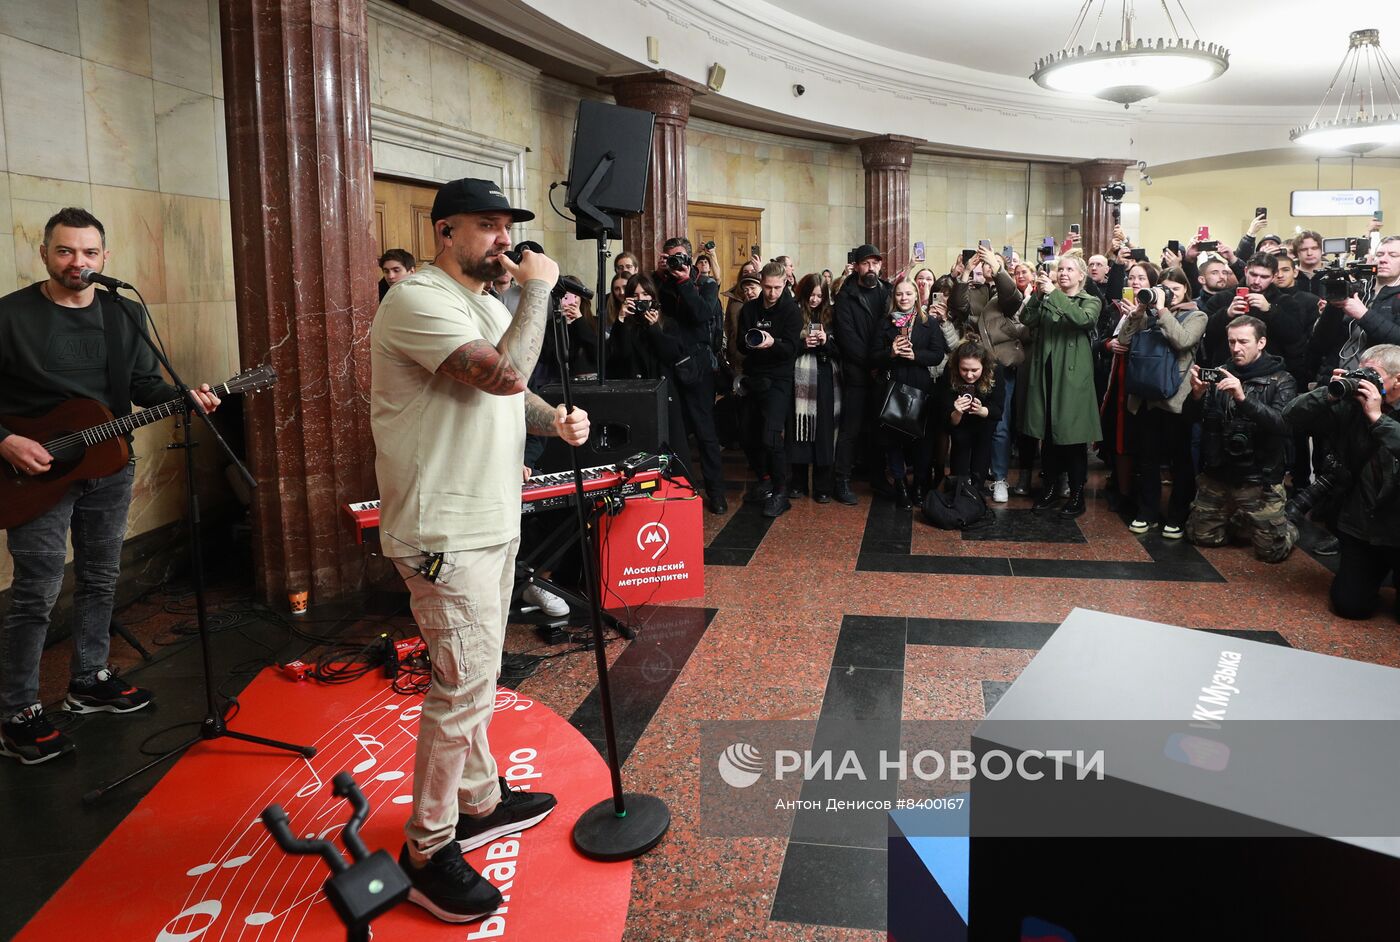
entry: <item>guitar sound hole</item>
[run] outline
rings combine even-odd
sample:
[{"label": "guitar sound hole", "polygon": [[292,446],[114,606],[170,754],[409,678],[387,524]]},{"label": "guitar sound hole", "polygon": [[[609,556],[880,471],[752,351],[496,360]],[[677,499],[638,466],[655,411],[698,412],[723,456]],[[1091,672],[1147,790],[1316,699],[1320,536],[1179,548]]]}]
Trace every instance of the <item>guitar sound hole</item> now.
[{"label": "guitar sound hole", "polygon": [[80,441],[76,444],[50,451],[54,459],[55,471],[60,463],[71,467],[77,464],[83,458],[86,448]]}]

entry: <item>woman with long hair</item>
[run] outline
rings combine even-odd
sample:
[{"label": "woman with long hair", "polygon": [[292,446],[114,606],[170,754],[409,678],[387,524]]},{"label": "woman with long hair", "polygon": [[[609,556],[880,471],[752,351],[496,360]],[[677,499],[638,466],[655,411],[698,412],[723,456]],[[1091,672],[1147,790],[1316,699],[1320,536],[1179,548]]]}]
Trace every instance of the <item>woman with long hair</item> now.
[{"label": "woman with long hair", "polygon": [[[889,311],[873,332],[870,358],[872,365],[888,374],[886,389],[898,382],[918,389],[928,396],[932,393],[934,382],[929,369],[942,363],[946,357],[947,345],[941,326],[918,308],[918,287],[907,277],[901,277],[893,284]],[[906,510],[914,506],[907,480],[906,448],[911,449],[914,457],[914,477],[912,497],[920,500],[932,483],[934,418],[929,417],[933,408],[925,406],[925,429],[911,441],[904,433],[888,428],[882,429],[886,447],[887,467],[897,508]]]},{"label": "woman with long hair", "polygon": [[[1131,348],[1146,330],[1157,329],[1176,355],[1176,364],[1182,378],[1179,387],[1169,399],[1144,399],[1135,395],[1127,396],[1126,409],[1137,416],[1137,510],[1129,529],[1139,534],[1163,523],[1162,536],[1168,539],[1180,539],[1196,493],[1194,464],[1191,449],[1192,424],[1183,414],[1183,405],[1191,390],[1190,375],[1196,346],[1204,334],[1209,320],[1190,296],[1190,281],[1180,268],[1172,268],[1163,275],[1159,286],[1152,288],[1152,305],[1138,303],[1128,317],[1119,339]],[[1164,519],[1161,510],[1161,479],[1159,470],[1164,461],[1172,468],[1172,490]]]},{"label": "woman with long hair", "polygon": [[1036,290],[1021,317],[1032,332],[1023,368],[1027,390],[1024,413],[1019,417],[1020,432],[1042,440],[1042,490],[1033,508],[1037,513],[1051,510],[1060,499],[1055,485],[1061,471],[1068,473],[1070,499],[1060,512],[1065,517],[1079,517],[1085,510],[1084,491],[1087,480],[1087,445],[1100,435],[1098,411],[1093,381],[1092,334],[1101,303],[1084,289],[1088,269],[1082,257],[1069,255],[1058,259],[1054,282],[1046,272],[1037,275]]},{"label": "woman with long hair", "polygon": [[976,339],[968,338],[960,343],[949,356],[949,366],[944,375],[946,381],[939,385],[939,402],[936,415],[948,424],[951,443],[950,462],[952,478],[967,481],[974,489],[980,489],[991,473],[993,441],[1005,404],[1006,387],[1003,368],[997,361],[993,352]]},{"label": "woman with long hair", "polygon": [[839,370],[836,345],[831,333],[832,305],[829,288],[818,273],[807,274],[798,282],[796,296],[802,311],[802,330],[798,356],[794,365],[794,398],[787,429],[788,455],[791,465],[789,497],[800,498],[808,491],[809,467],[811,493],[817,503],[829,503],[831,498],[835,442],[840,405]]},{"label": "woman with long hair", "polygon": [[1137,308],[1136,300],[1128,301],[1129,296],[1135,299],[1138,291],[1156,288],[1160,278],[1160,270],[1149,262],[1134,262],[1128,270],[1122,297],[1109,299],[1109,304],[1117,314],[1108,318],[1100,317],[1100,325],[1111,321],[1110,334],[1101,342],[1113,357],[1104,394],[1101,401],[1101,430],[1105,438],[1101,451],[1102,458],[1112,468],[1107,490],[1110,510],[1130,512],[1134,497],[1134,469],[1138,443],[1136,428],[1136,410],[1127,409],[1125,382],[1129,345],[1123,333],[1129,317]]}]

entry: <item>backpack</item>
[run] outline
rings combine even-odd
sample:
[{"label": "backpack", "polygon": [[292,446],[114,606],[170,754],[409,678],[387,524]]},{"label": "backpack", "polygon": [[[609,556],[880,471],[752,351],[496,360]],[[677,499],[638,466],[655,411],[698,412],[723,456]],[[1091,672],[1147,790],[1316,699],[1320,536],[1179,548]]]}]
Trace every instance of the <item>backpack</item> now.
[{"label": "backpack", "polygon": [[[1182,373],[1178,366],[1178,354],[1155,324],[1152,328],[1137,333],[1132,339],[1125,372],[1125,389],[1128,394],[1137,396],[1145,400],[1171,400],[1180,389]],[[1183,315],[1177,315],[1178,324],[1183,321]]]},{"label": "backpack", "polygon": [[935,527],[947,530],[959,530],[974,526],[983,520],[987,513],[987,505],[982,495],[967,480],[960,480],[954,492],[950,494],[934,487],[925,495],[921,510],[926,520]]}]

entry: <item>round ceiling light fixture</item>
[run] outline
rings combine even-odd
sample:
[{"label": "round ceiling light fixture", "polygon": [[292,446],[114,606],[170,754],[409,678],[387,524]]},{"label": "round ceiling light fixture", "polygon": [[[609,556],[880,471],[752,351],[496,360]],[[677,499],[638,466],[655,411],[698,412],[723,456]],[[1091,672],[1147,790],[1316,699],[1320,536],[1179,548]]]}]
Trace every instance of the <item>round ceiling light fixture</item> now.
[{"label": "round ceiling light fixture", "polygon": [[[1325,149],[1340,149],[1361,155],[1382,146],[1400,142],[1400,73],[1381,49],[1378,29],[1363,29],[1350,33],[1349,47],[1310,123],[1290,131],[1290,139],[1297,144]],[[1343,79],[1340,93],[1328,117],[1324,116],[1339,80]]]},{"label": "round ceiling light fixture", "polygon": [[[1161,93],[1210,81],[1227,71],[1230,60],[1227,48],[1195,38],[1188,39],[1179,33],[1169,0],[1161,2],[1172,35],[1146,40],[1134,37],[1135,17],[1132,0],[1120,0],[1121,37],[1111,42],[1098,40],[1098,34],[1108,0],[1085,0],[1065,45],[1058,51],[1038,60],[1030,77],[1040,86],[1055,91],[1090,95],[1127,105]],[[1093,30],[1084,44],[1079,42],[1095,3],[1099,7]],[[1196,33],[1181,0],[1174,3],[1191,32]]]}]

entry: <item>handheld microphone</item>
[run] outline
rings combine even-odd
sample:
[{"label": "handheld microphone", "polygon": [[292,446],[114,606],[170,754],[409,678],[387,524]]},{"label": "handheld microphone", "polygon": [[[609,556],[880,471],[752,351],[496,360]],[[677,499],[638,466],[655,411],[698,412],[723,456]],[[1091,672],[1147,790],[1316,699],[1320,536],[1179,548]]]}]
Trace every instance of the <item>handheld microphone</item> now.
[{"label": "handheld microphone", "polygon": [[553,290],[555,297],[562,298],[565,293],[572,293],[585,300],[591,300],[595,293],[573,277],[568,275],[561,275]]},{"label": "handheld microphone", "polygon": [[95,270],[86,268],[80,270],[80,278],[84,284],[95,284],[103,286],[113,291],[124,288],[130,289],[134,287],[125,282],[101,273]]}]

